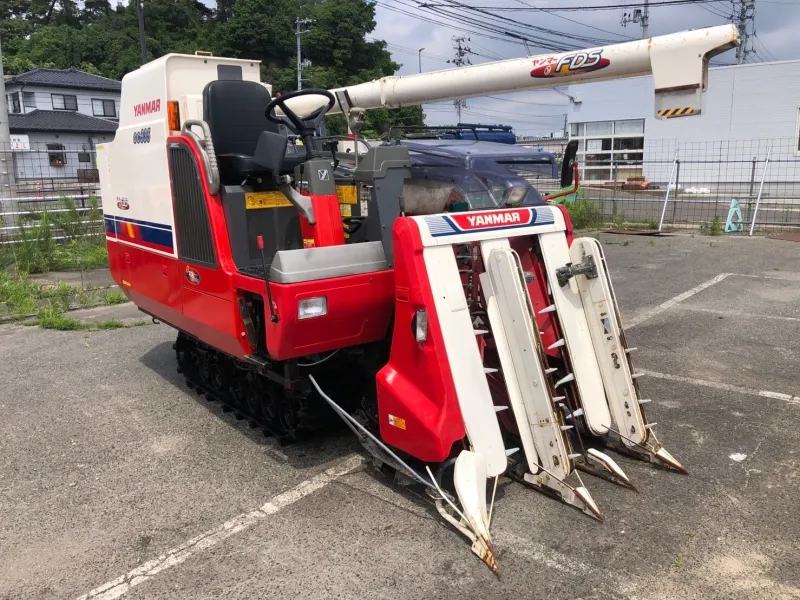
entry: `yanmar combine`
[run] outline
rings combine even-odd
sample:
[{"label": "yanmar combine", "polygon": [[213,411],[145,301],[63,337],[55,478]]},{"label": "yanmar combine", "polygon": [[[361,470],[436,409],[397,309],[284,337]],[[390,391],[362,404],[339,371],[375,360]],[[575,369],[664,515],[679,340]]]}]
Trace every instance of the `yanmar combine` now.
[{"label": "yanmar combine", "polygon": [[[657,118],[701,114],[709,58],[739,44],[736,28],[728,25],[587,50],[501,61],[452,70],[384,79],[335,90],[302,90],[275,97],[260,79],[258,62],[199,55],[166,55],[123,78],[120,123],[114,141],[97,148],[110,264],[115,281],[141,310],[177,330],[177,366],[190,386],[285,441],[311,434],[339,415],[352,428],[369,452],[403,484],[423,486],[443,517],[471,541],[473,551],[495,572],[498,568],[489,530],[497,480],[502,474],[601,519],[603,515],[578,475],[580,470],[633,488],[623,470],[602,450],[611,449],[684,474],[686,469],[662,447],[646,417],[617,303],[601,247],[593,238],[574,238],[567,212],[557,205],[523,203],[527,189],[488,186],[497,209],[444,213],[453,203],[448,182],[410,177],[408,147],[387,145],[339,153],[336,141],[313,137],[326,114],[346,113],[355,133],[365,110],[569,84],[653,74]],[[287,145],[289,133],[302,139],[303,145]]]}]

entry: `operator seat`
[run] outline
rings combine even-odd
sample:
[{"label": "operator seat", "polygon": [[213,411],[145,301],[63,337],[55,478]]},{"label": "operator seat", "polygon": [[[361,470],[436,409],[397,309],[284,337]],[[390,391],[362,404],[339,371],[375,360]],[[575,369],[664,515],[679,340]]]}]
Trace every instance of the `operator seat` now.
[{"label": "operator seat", "polygon": [[[267,131],[278,134],[282,134],[278,125],[268,120],[265,115],[265,109],[271,100],[270,92],[258,82],[242,80],[216,80],[207,84],[203,91],[203,106],[204,118],[210,129],[223,183],[238,183],[249,177],[269,175],[267,171],[253,160],[262,131]],[[291,173],[305,158],[304,152],[287,154],[281,171]]]}]

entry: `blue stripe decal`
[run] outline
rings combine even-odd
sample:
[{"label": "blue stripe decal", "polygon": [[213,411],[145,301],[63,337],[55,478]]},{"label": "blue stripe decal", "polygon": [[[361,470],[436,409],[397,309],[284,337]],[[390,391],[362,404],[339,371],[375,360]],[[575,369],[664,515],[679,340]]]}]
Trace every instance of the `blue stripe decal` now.
[{"label": "blue stripe decal", "polygon": [[[172,229],[170,225],[155,223],[139,220],[127,219],[111,215],[104,215],[105,232],[118,236],[124,240],[132,243],[141,242],[158,246],[162,249],[172,252],[174,250],[172,233]],[[128,234],[125,227],[126,222],[135,226],[135,235],[132,239]]]},{"label": "blue stripe decal", "polygon": [[172,226],[168,224],[159,223],[140,220],[124,217],[113,215],[103,215],[106,220],[110,219],[119,221],[124,222],[128,222],[139,225],[147,227],[156,228],[166,230],[172,232]]}]

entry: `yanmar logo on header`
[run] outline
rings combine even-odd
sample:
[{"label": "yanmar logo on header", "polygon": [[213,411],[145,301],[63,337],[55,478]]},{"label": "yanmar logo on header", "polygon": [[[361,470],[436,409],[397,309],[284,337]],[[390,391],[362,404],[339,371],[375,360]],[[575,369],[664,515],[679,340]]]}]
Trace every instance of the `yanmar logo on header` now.
[{"label": "yanmar logo on header", "polygon": [[515,209],[511,210],[500,210],[483,213],[455,215],[451,215],[457,226],[465,231],[488,229],[500,227],[528,224],[532,221],[533,215],[533,211],[529,209]]},{"label": "yanmar logo on header", "polygon": [[155,113],[159,113],[161,110],[161,106],[160,99],[155,99],[153,100],[134,105],[134,115],[137,117]]},{"label": "yanmar logo on header", "polygon": [[454,213],[446,215],[429,216],[424,218],[431,236],[436,237],[455,235],[479,231],[492,231],[542,225],[551,225],[554,221],[552,211],[546,210],[541,211],[531,208],[521,208],[517,209],[500,209],[492,211],[480,212]]}]

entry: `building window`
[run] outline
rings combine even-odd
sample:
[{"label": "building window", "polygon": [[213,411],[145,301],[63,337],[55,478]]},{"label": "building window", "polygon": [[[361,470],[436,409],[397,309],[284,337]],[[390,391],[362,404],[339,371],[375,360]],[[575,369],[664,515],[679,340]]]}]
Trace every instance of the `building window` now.
[{"label": "building window", "polygon": [[92,99],[93,116],[106,117],[116,117],[115,103],[114,100]]},{"label": "building window", "polygon": [[23,92],[23,106],[26,108],[37,108],[36,102],[35,93],[31,92]]},{"label": "building window", "polygon": [[80,163],[90,163],[91,161],[91,157],[90,153],[86,152],[79,152],[77,155],[79,164]]},{"label": "building window", "polygon": [[578,160],[583,169],[583,178],[592,181],[625,181],[629,178],[641,176],[643,164],[644,144],[644,119],[628,119],[615,121],[601,121],[582,123],[572,123],[570,129],[571,138],[579,140]]},{"label": "building window", "polygon": [[18,92],[14,92],[9,95],[8,100],[8,107],[10,113],[21,113],[20,96]]},{"label": "building window", "polygon": [[51,167],[61,167],[66,165],[66,156],[63,145],[58,143],[48,143],[46,145],[48,152],[49,163]]},{"label": "building window", "polygon": [[73,95],[51,94],[53,110],[65,110],[76,111],[78,110],[77,103],[77,97]]}]

